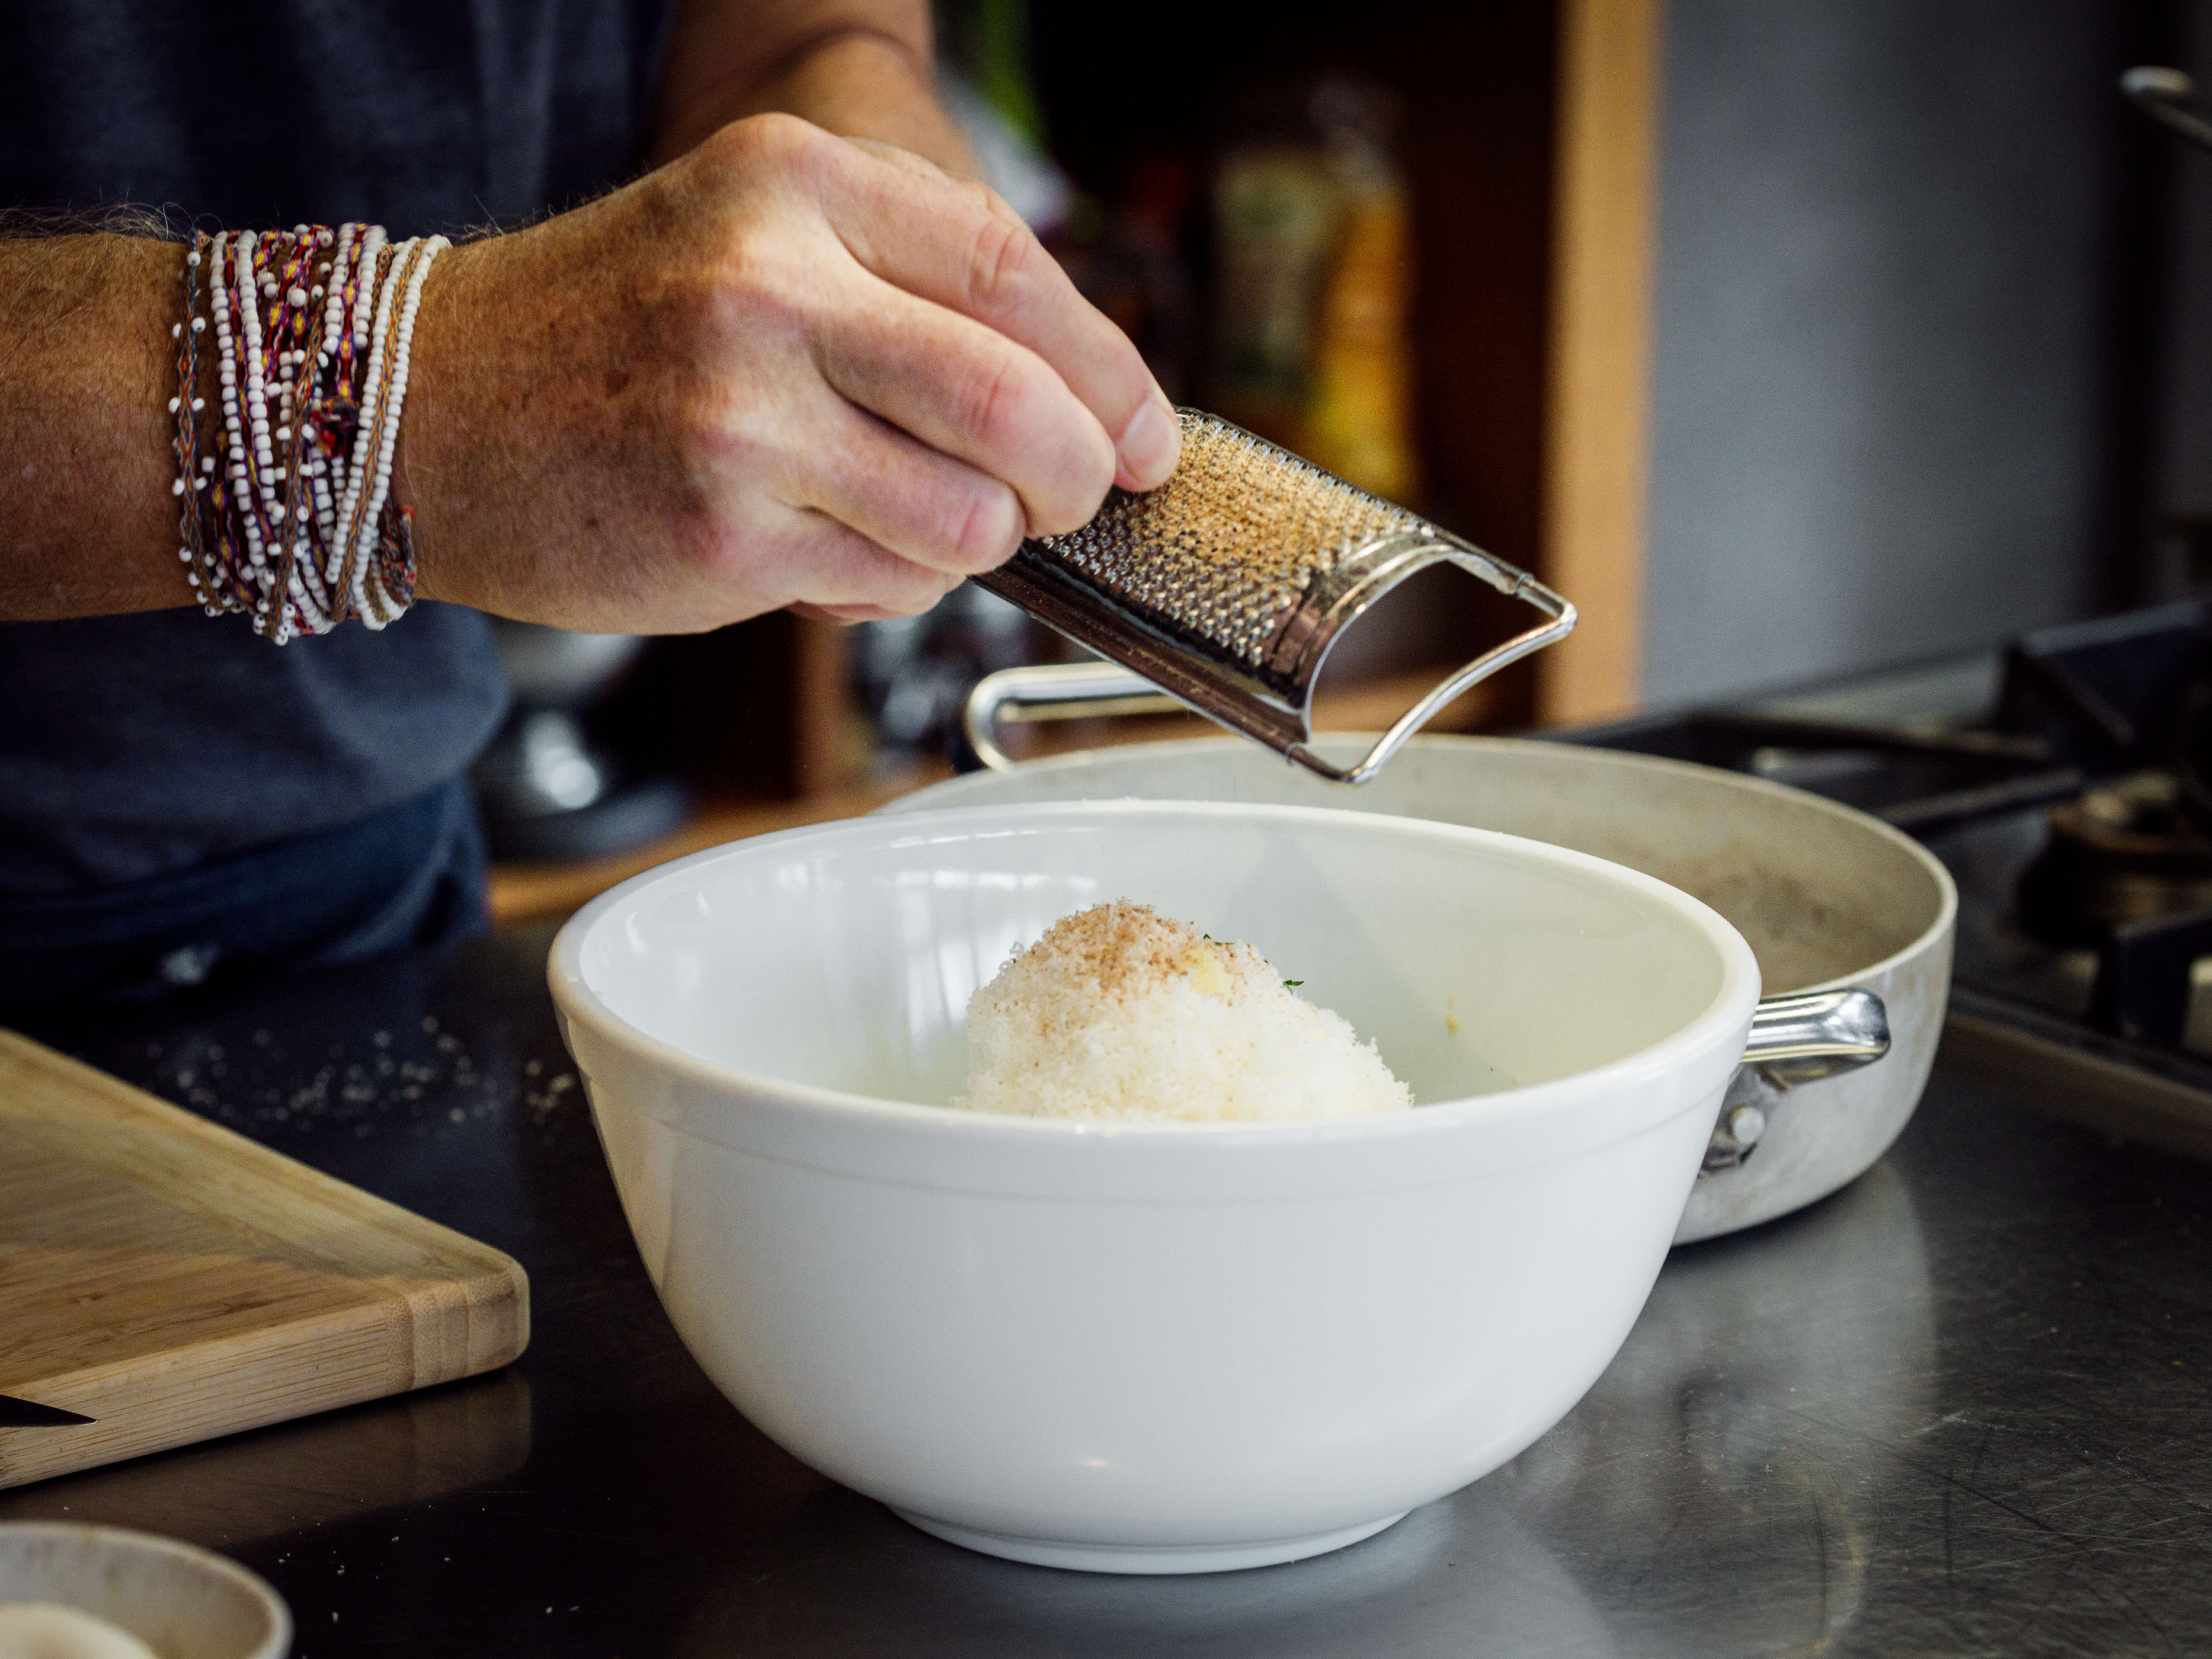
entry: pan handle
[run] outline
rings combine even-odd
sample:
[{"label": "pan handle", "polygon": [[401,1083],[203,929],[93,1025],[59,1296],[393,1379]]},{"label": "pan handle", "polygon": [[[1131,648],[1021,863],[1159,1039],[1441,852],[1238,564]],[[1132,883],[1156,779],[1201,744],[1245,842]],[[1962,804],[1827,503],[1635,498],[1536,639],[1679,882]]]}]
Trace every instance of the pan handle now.
[{"label": "pan handle", "polygon": [[2166,66],[2140,65],[2124,70],[2119,82],[2122,93],[2148,116],[2199,144],[2212,149],[2212,125],[2206,122],[2192,77],[2179,70]]},{"label": "pan handle", "polygon": [[1746,1046],[1743,1063],[1780,1070],[1793,1083],[1807,1081],[1877,1060],[1888,1052],[1890,1039],[1885,1006],[1876,994],[1859,988],[1846,990],[1767,998],[1757,1005]]},{"label": "pan handle", "polygon": [[1885,1006],[1878,995],[1862,988],[1764,999],[1755,1011],[1743,1058],[1726,1092],[1704,1160],[1701,1176],[1737,1167],[1749,1156],[1765,1129],[1768,1108],[1790,1087],[1880,1060],[1892,1046]]},{"label": "pan handle", "polygon": [[1106,660],[1006,668],[985,677],[972,689],[963,709],[963,726],[969,743],[987,769],[1006,770],[1015,763],[997,742],[997,729],[1003,721],[1007,723],[1182,712],[1182,706],[1139,674]]}]

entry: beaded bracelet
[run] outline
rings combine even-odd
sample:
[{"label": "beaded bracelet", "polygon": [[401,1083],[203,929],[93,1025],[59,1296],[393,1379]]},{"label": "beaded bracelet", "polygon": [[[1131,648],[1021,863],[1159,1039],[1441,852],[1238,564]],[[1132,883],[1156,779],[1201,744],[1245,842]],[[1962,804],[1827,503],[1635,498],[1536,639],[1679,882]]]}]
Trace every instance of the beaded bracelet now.
[{"label": "beaded bracelet", "polygon": [[[179,341],[175,493],[181,497],[179,557],[205,613],[247,612],[256,631],[282,645],[295,635],[327,633],[351,617],[379,629],[404,612],[414,599],[411,513],[390,500],[390,475],[404,400],[416,311],[434,258],[449,243],[441,236],[392,243],[380,227],[349,224],[250,234],[200,235],[184,261],[186,319],[172,331]],[[198,454],[199,340],[212,327],[220,409],[212,456]],[[209,316],[198,316],[200,272],[205,270]]]}]

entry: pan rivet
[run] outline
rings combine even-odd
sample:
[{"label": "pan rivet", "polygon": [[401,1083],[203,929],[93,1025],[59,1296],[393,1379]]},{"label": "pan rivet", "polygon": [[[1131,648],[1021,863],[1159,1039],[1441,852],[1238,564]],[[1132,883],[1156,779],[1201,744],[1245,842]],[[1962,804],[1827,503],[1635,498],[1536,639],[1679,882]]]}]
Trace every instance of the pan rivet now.
[{"label": "pan rivet", "polygon": [[1766,1122],[1764,1112],[1755,1105],[1746,1104],[1736,1108],[1728,1115],[1726,1124],[1727,1133],[1742,1147],[1748,1147],[1758,1141],[1764,1131]]}]

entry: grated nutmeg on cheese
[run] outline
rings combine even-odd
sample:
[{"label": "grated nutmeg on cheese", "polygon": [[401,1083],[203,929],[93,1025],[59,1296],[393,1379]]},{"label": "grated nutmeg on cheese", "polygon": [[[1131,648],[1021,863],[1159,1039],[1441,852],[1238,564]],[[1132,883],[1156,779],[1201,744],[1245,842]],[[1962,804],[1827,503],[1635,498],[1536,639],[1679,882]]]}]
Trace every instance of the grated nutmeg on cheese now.
[{"label": "grated nutmeg on cheese", "polygon": [[1297,996],[1250,944],[1224,944],[1141,904],[1115,901],[1064,918],[1010,962],[973,1000],[967,1017],[970,1069],[967,1092],[951,1102],[956,1108],[1012,1115],[1130,1121],[1305,1120],[1403,1110],[1413,1106],[1410,1092],[1341,1017]]}]

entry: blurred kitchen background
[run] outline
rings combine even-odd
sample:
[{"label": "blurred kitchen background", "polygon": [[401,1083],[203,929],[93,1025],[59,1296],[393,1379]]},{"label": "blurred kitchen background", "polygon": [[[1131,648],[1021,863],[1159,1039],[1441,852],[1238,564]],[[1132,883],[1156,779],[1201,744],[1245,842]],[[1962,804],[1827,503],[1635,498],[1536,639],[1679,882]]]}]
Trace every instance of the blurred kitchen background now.
[{"label": "blurred kitchen background", "polygon": [[[1462,699],[1441,729],[1510,729],[1692,705],[1970,651],[2041,625],[2212,590],[2212,156],[2149,121],[2118,92],[2124,68],[2164,63],[2212,76],[2212,0],[1551,0],[1255,7],[1133,0],[1111,9],[1007,0],[941,0],[945,93],[1000,189],[1144,351],[1170,395],[1231,417],[1535,570],[1583,608],[1576,637]],[[966,763],[957,714],[981,673],[1066,651],[1001,603],[967,587],[924,618],[836,631],[778,615],[700,637],[628,641],[511,629],[517,714],[477,774],[500,862],[493,902],[504,921],[560,913],[617,877],[693,845],[858,811]],[[1358,631],[1359,656],[1332,662],[1322,724],[1372,730],[1509,623],[1464,585],[1414,593]],[[1025,727],[1026,752],[1200,728],[1164,718]]]}]

